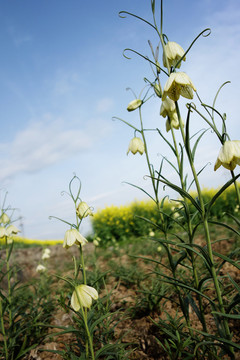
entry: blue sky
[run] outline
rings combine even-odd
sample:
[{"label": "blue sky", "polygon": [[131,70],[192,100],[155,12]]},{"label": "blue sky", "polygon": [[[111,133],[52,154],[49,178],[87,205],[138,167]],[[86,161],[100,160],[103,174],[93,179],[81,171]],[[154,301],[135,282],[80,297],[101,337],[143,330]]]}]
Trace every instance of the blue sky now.
[{"label": "blue sky", "polygon": [[[144,86],[143,77],[152,78],[151,69],[145,61],[132,54],[130,61],[121,56],[124,48],[131,48],[150,56],[150,52],[147,42],[149,38],[156,47],[158,41],[153,31],[144,24],[131,17],[123,19],[118,17],[118,12],[124,10],[135,13],[151,21],[150,1],[128,0],[119,1],[39,0],[10,1],[0,2],[0,41],[1,45],[0,70],[0,109],[1,129],[0,158],[0,188],[8,190],[8,201],[11,206],[21,209],[18,213],[23,217],[23,235],[33,238],[62,238],[67,226],[48,217],[53,215],[72,221],[75,215],[69,197],[60,195],[61,191],[68,189],[68,183],[75,172],[82,180],[82,198],[96,209],[113,204],[124,204],[143,197],[142,193],[122,183],[127,181],[150,189],[150,182],[142,179],[147,172],[144,156],[126,156],[129,141],[133,136],[132,130],[118,121],[112,121],[113,115],[137,123],[137,114],[127,113],[126,106],[133,98],[133,94],[125,89],[130,86],[138,95]],[[232,82],[223,89],[218,105],[219,111],[227,113],[228,129],[232,139],[238,139],[239,103],[240,23],[240,5],[238,0],[214,0],[190,1],[164,0],[164,31],[172,41],[177,41],[185,50],[197,34],[208,26],[213,31],[208,38],[201,37],[192,49],[182,67],[190,76],[203,100],[211,103],[218,88],[225,80]],[[224,169],[214,173],[213,168],[220,145],[208,135],[199,148],[199,166],[210,162],[208,168],[201,176],[202,186],[219,186],[227,180],[229,175]],[[165,130],[165,120],[159,117],[160,99],[154,99],[144,113],[148,126]],[[165,145],[155,136],[150,142],[153,163],[159,162],[162,154],[168,154]],[[204,126],[197,117],[193,129]],[[85,233],[90,229],[87,221],[83,228]],[[4,191],[0,193],[2,201]]]}]

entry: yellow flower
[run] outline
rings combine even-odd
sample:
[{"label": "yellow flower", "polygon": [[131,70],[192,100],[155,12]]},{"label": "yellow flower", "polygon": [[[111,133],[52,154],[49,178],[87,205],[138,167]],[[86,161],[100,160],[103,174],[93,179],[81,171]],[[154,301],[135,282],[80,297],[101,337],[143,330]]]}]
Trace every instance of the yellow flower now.
[{"label": "yellow flower", "polygon": [[138,137],[135,137],[130,141],[128,149],[127,154],[130,152],[131,152],[135,155],[138,151],[141,155],[144,153],[145,149],[143,141]]},{"label": "yellow flower", "polygon": [[6,232],[7,236],[15,235],[19,232],[21,231],[14,225],[10,225],[10,226],[6,228]]},{"label": "yellow flower", "polygon": [[160,115],[164,117],[164,119],[167,115],[166,128],[167,133],[171,128],[170,123],[175,129],[179,129],[179,125],[180,126],[176,110],[175,102],[172,100],[168,98],[167,98],[163,101],[162,102],[160,110]]},{"label": "yellow flower", "polygon": [[[164,67],[167,67],[167,64],[165,56],[166,54],[167,60],[168,58],[168,63],[171,68],[171,66],[175,67],[178,61],[181,59],[185,52],[181,46],[175,42],[170,41],[165,45],[165,55],[163,54],[163,63]],[[181,64],[181,62],[180,62],[177,67],[178,68],[180,68]],[[186,57],[185,57],[181,60],[185,61],[186,59]]]},{"label": "yellow flower", "polygon": [[218,157],[214,166],[214,171],[216,171],[221,165],[227,169],[230,170],[234,170],[236,166],[236,165],[240,165],[240,141],[238,140],[234,140],[232,141],[225,141],[224,145],[221,148]]},{"label": "yellow flower", "polygon": [[76,212],[79,218],[81,219],[88,216],[88,215],[92,216],[93,215],[91,211],[89,206],[88,206],[86,202],[82,201],[82,203],[81,201],[77,207]]},{"label": "yellow flower", "polygon": [[10,219],[6,213],[2,213],[0,220],[0,223],[6,224],[10,222]]},{"label": "yellow flower", "polygon": [[180,96],[182,96],[188,99],[192,99],[193,97],[193,90],[196,91],[196,89],[191,80],[187,74],[183,72],[180,72],[176,73],[171,73],[165,85],[162,98],[163,102],[165,100],[167,96],[174,101],[178,100]]},{"label": "yellow flower", "polygon": [[78,245],[85,245],[88,241],[75,229],[69,229],[71,230],[67,230],[64,237],[63,247],[67,249],[73,245],[75,244]]},{"label": "yellow flower", "polygon": [[136,99],[132,101],[128,104],[127,110],[130,111],[128,112],[136,110],[138,108],[142,105],[143,101],[140,99]]},{"label": "yellow flower", "polygon": [[87,285],[82,284],[77,286],[76,286],[71,298],[71,305],[74,310],[77,311],[80,309],[80,308],[82,304],[82,307],[90,308],[92,304],[92,299],[97,300],[98,298],[98,292],[94,288]]}]

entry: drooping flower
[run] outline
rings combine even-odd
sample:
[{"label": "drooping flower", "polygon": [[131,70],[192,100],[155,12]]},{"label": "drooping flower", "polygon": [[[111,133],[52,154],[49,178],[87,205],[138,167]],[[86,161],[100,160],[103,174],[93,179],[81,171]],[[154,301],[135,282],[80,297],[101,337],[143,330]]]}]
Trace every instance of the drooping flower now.
[{"label": "drooping flower", "polygon": [[77,311],[81,308],[80,303],[82,306],[83,307],[90,308],[92,304],[92,299],[97,300],[98,298],[98,293],[96,289],[87,285],[82,284],[77,286],[76,286],[71,298],[71,305],[74,310]]},{"label": "drooping flower", "polygon": [[[185,52],[181,46],[175,42],[171,41],[169,41],[165,46],[165,56],[163,53],[163,63],[164,67],[167,67],[166,57],[167,57],[169,66],[171,67],[171,66],[175,67],[178,61],[181,59]],[[180,68],[181,64],[181,62],[180,62],[177,67],[178,68]],[[184,55],[183,61],[186,61],[186,57]]]},{"label": "drooping flower", "polygon": [[193,90],[196,91],[196,89],[191,80],[187,74],[183,72],[180,72],[176,73],[171,73],[164,87],[164,89],[162,98],[163,102],[165,100],[167,96],[174,101],[176,101],[182,96],[188,99],[192,99],[193,97]]},{"label": "drooping flower", "polygon": [[42,260],[46,260],[46,259],[50,258],[50,256],[51,250],[47,248],[45,249],[44,250],[42,256]]},{"label": "drooping flower", "polygon": [[46,271],[47,270],[45,266],[41,264],[39,264],[36,268],[36,272],[37,272],[41,273]]},{"label": "drooping flower", "polygon": [[128,112],[136,110],[138,108],[142,105],[143,101],[140,99],[136,99],[132,101],[128,104],[127,110],[130,111]]},{"label": "drooping flower", "polygon": [[94,216],[93,215],[90,209],[90,208],[87,204],[86,202],[82,201],[82,203],[81,201],[77,207],[76,212],[78,217],[81,219],[90,215],[90,216]]},{"label": "drooping flower", "polygon": [[63,247],[67,249],[73,245],[75,244],[78,245],[85,245],[88,241],[75,229],[69,229],[71,230],[67,230],[65,234],[64,239]]},{"label": "drooping flower", "polygon": [[6,230],[7,236],[15,235],[19,232],[21,231],[14,225],[11,225],[7,227]]},{"label": "drooping flower", "polygon": [[127,154],[130,152],[131,152],[135,155],[138,151],[141,155],[144,153],[145,149],[143,141],[139,137],[135,137],[130,141],[128,149]]},{"label": "drooping flower", "polygon": [[93,243],[95,247],[99,246],[99,242],[96,238],[95,240],[94,238]]},{"label": "drooping flower", "polygon": [[234,170],[236,166],[236,165],[240,165],[240,141],[238,140],[231,140],[233,141],[228,140],[230,141],[225,141],[224,145],[221,148],[218,157],[214,166],[214,171],[216,171],[221,165],[227,169],[230,170]]},{"label": "drooping flower", "polygon": [[164,117],[164,118],[167,117],[166,124],[166,131],[168,132],[171,128],[171,126],[176,129],[179,129],[180,126],[177,113],[176,110],[175,102],[172,100],[168,98],[167,98],[162,102],[160,110],[160,115]]},{"label": "drooping flower", "polygon": [[1,217],[0,218],[0,223],[5,224],[9,223],[10,221],[10,219],[6,213],[2,213]]},{"label": "drooping flower", "polygon": [[7,236],[6,229],[5,227],[0,227],[0,238],[2,238],[6,236]]}]

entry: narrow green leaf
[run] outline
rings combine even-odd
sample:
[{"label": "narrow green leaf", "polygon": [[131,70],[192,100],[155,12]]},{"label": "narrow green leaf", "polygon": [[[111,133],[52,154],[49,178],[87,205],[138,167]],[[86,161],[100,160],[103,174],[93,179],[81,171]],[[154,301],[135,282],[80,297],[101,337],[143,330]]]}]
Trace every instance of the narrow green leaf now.
[{"label": "narrow green leaf", "polygon": [[220,190],[212,197],[211,201],[207,204],[206,209],[206,215],[209,215],[210,210],[213,205],[220,195],[233,183],[234,183],[234,182],[240,175],[240,174],[239,174],[235,176],[222,186]]},{"label": "narrow green leaf", "polygon": [[164,278],[161,280],[167,283],[171,284],[175,286],[187,289],[207,299],[212,305],[215,309],[215,304],[213,300],[206,295],[200,291],[188,285],[187,285],[179,280],[160,273],[156,271],[153,272],[155,273],[162,276]]},{"label": "narrow green leaf", "polygon": [[226,212],[226,215],[230,217],[236,222],[239,227],[240,227],[240,223],[239,219],[234,216],[230,213]]},{"label": "narrow green leaf", "polygon": [[213,250],[213,255],[217,256],[224,260],[228,262],[237,268],[240,269],[240,265],[235,261],[230,258],[229,257],[214,251]]},{"label": "narrow green leaf", "polygon": [[192,162],[193,160],[193,159],[190,146],[190,140],[189,129],[190,115],[191,111],[191,107],[189,107],[188,110],[186,122],[186,130],[185,143],[185,147],[189,160],[190,158]]},{"label": "narrow green leaf", "polygon": [[240,232],[235,229],[229,225],[224,223],[212,220],[209,219],[208,222],[209,223],[221,226],[226,228],[232,231],[238,235],[239,236],[240,236]]},{"label": "narrow green leaf", "polygon": [[195,208],[199,210],[200,213],[202,213],[202,210],[198,203],[194,200],[190,194],[181,188],[174,184],[170,182],[162,176],[161,177],[160,181],[171,188],[177,192],[183,197],[189,199]]},{"label": "narrow green leaf", "polygon": [[13,249],[14,243],[13,241],[10,245],[9,249],[7,250],[9,250],[7,258],[7,263],[9,260]]},{"label": "narrow green leaf", "polygon": [[240,287],[233,279],[229,274],[227,274],[230,280],[240,295]]},{"label": "narrow green leaf", "polygon": [[136,188],[142,191],[143,192],[155,202],[155,199],[146,191],[142,188],[138,186],[128,182],[123,181],[125,182],[122,183],[127,184]]},{"label": "narrow green leaf", "polygon": [[199,143],[199,142],[203,136],[209,129],[205,129],[200,135],[197,139],[193,147],[192,153],[193,161],[194,161],[196,150]]},{"label": "narrow green leaf", "polygon": [[165,137],[159,129],[157,127],[157,130],[159,134],[168,145],[170,147],[176,157],[176,151],[174,147],[172,145]]},{"label": "narrow green leaf", "polygon": [[228,314],[223,313],[215,311],[212,311],[212,314],[215,314],[221,317],[232,319],[240,319],[240,315]]}]

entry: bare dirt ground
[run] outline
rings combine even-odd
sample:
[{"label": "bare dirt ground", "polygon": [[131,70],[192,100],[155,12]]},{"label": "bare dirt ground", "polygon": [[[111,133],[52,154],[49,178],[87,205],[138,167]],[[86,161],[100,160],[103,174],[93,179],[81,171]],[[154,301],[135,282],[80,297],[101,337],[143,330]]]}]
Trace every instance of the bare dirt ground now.
[{"label": "bare dirt ground", "polygon": [[[143,315],[133,319],[129,318],[121,321],[115,330],[115,339],[122,337],[122,341],[126,343],[136,343],[136,348],[129,358],[130,359],[141,360],[139,359],[160,360],[167,359],[157,341],[155,335],[158,330],[149,317],[149,314],[145,316]],[[36,266],[41,260],[42,252],[42,248],[38,247],[19,249],[14,250],[12,257],[12,261],[16,261],[20,266],[22,270],[20,276],[22,281],[27,281],[31,278],[40,276],[36,272]],[[66,344],[70,343],[72,335],[67,334],[59,336],[54,340],[46,341],[25,357],[25,360],[58,360],[62,359],[61,355],[55,354],[45,351],[39,351],[39,349],[54,350],[63,350]],[[64,268],[65,263],[72,263],[72,256],[78,254],[78,249],[73,247],[67,251],[60,245],[51,246],[51,261],[49,261],[49,273],[54,274],[60,268]],[[120,282],[112,294],[113,310],[122,307],[128,308],[135,303],[137,295],[137,290],[135,286],[127,287]],[[68,314],[59,307],[53,315],[52,325],[61,326],[67,326],[73,323],[72,317],[70,313]],[[238,269],[226,263],[222,271],[230,274],[236,282],[240,282],[240,275]],[[234,334],[234,341],[239,342],[240,336],[240,324],[233,320],[230,325],[231,330]],[[174,316],[176,310],[170,301],[165,304],[165,310],[170,314]],[[93,252],[93,245],[90,243],[84,248],[85,254]],[[164,313],[160,314],[154,312],[150,314],[152,319],[158,320],[159,316],[165,317]],[[201,328],[198,319],[193,315],[194,324],[196,328]],[[129,261],[127,255],[123,255],[122,263]],[[210,322],[212,317],[209,317],[209,324],[210,328],[216,326]],[[100,259],[100,266],[105,267],[104,261]],[[236,353],[236,359],[240,359],[240,353]],[[107,286],[112,288],[111,279]],[[232,244],[227,242],[226,248]],[[51,329],[52,333],[59,329]]]}]

